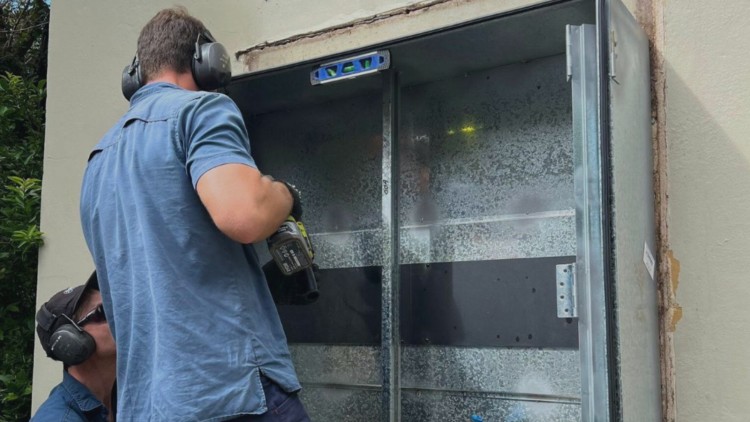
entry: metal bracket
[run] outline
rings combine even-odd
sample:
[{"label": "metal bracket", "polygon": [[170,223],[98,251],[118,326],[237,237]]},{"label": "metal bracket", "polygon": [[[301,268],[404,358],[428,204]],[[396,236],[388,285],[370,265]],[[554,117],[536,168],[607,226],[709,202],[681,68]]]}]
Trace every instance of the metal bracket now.
[{"label": "metal bracket", "polygon": [[578,316],[577,311],[577,303],[575,281],[575,263],[565,264],[556,265],[557,306],[557,314],[558,318],[574,318]]},{"label": "metal bracket", "polygon": [[573,74],[573,68],[571,52],[572,40],[571,41],[572,36],[571,32],[573,31],[573,25],[566,25],[566,81],[569,82],[571,81]]}]

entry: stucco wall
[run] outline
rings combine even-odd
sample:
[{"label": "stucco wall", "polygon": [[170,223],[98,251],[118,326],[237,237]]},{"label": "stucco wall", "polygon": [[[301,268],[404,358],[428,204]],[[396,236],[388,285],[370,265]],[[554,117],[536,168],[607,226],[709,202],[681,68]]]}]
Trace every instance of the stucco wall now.
[{"label": "stucco wall", "polygon": [[676,325],[674,335],[675,353],[677,421],[746,421],[750,416],[750,366],[748,362],[750,313],[746,303],[750,293],[750,218],[750,75],[750,34],[746,25],[750,20],[750,2],[739,0],[716,2],[697,0],[664,1],[664,56],[666,84],[666,130],[668,169],[668,220],[670,247],[677,262],[676,299],[682,309],[682,318]]}]

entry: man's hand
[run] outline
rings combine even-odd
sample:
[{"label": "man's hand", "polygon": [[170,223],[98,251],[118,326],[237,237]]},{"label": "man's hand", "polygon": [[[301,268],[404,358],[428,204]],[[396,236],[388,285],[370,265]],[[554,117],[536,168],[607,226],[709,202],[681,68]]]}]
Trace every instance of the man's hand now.
[{"label": "man's hand", "polygon": [[285,185],[289,191],[293,199],[292,210],[291,208],[290,215],[296,220],[301,220],[303,212],[301,202],[301,195],[297,188],[293,185],[285,181],[277,180]]}]

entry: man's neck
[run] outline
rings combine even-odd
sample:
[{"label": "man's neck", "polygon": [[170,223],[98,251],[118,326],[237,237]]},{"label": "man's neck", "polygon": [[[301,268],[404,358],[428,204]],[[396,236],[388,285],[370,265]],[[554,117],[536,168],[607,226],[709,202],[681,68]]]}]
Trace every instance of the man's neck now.
[{"label": "man's neck", "polygon": [[147,83],[148,84],[159,82],[164,82],[179,86],[185,89],[193,91],[198,91],[199,89],[191,73],[189,72],[184,72],[180,73],[172,70],[165,70],[150,78]]},{"label": "man's neck", "polygon": [[81,364],[73,366],[68,369],[68,373],[82,384],[87,387],[92,394],[109,410],[110,418],[112,414],[112,392],[116,376],[116,362],[114,357],[110,359],[103,359],[92,357]]}]

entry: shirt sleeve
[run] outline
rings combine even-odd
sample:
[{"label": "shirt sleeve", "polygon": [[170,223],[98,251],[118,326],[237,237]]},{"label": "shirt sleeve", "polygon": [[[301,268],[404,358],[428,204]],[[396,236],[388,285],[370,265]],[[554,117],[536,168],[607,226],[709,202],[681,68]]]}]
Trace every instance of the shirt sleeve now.
[{"label": "shirt sleeve", "polygon": [[207,93],[188,103],[182,111],[180,116],[181,134],[186,156],[186,168],[194,189],[200,177],[213,168],[226,164],[242,164],[256,168],[255,162],[250,153],[249,139],[242,115],[234,102],[224,94]]}]

